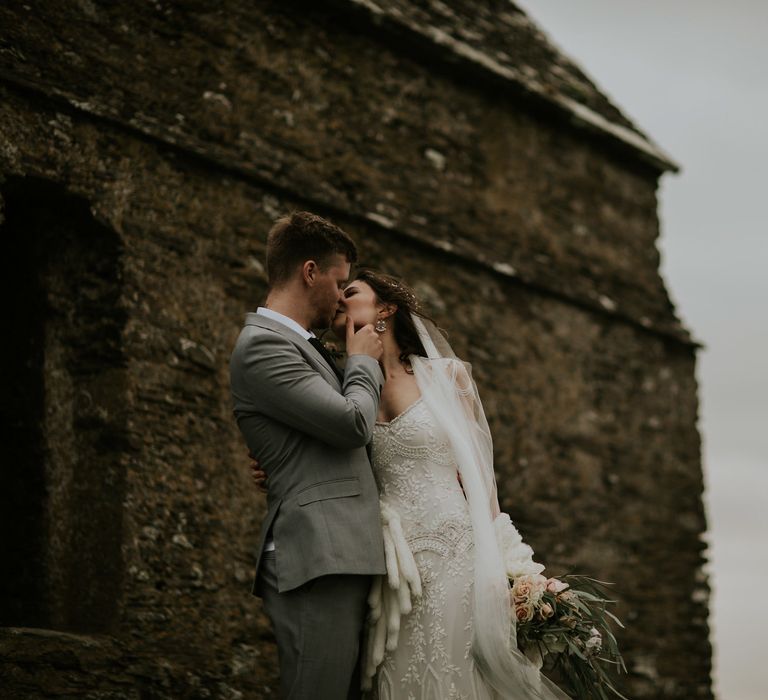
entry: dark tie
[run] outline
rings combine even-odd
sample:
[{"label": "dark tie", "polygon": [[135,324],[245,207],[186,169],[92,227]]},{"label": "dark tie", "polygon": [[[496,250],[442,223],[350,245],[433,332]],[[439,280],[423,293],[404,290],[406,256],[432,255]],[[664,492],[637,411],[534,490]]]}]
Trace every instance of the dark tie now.
[{"label": "dark tie", "polygon": [[337,367],[332,357],[329,352],[317,337],[311,337],[308,339],[310,344],[314,346],[323,357],[341,382],[343,383],[343,374]]}]

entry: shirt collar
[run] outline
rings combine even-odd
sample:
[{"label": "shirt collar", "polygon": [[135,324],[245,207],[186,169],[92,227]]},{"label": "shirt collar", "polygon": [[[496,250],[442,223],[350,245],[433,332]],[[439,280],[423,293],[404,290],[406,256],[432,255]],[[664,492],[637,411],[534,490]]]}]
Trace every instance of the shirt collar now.
[{"label": "shirt collar", "polygon": [[307,340],[316,336],[313,332],[307,330],[301,326],[294,320],[269,308],[259,306],[256,313],[283,324],[284,325],[297,333]]}]

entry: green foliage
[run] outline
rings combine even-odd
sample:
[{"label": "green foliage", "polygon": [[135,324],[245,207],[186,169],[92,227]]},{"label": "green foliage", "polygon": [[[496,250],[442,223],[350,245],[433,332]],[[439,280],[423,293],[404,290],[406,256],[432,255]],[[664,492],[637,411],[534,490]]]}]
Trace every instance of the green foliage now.
[{"label": "green foliage", "polygon": [[548,588],[541,594],[542,577],[538,577],[533,618],[517,622],[517,635],[518,647],[527,652],[537,649],[542,657],[549,656],[553,661],[549,664],[567,684],[566,691],[578,700],[609,700],[610,695],[627,700],[614,686],[611,676],[617,672],[626,672],[626,668],[610,625],[611,621],[623,627],[617,617],[607,610],[607,606],[616,602],[606,595],[607,586],[613,585],[584,575],[568,574],[554,579],[568,586],[556,593]]}]

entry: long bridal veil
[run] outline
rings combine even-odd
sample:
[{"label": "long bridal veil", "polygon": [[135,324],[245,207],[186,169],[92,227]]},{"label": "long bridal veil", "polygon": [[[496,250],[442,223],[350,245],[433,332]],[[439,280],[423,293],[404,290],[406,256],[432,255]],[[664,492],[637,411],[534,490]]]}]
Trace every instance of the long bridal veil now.
[{"label": "long bridal veil", "polygon": [[500,514],[494,473],[491,435],[469,364],[458,359],[445,338],[431,321],[411,314],[428,358],[410,355],[411,364],[424,403],[448,438],[454,452],[468,504],[474,544],[474,583],[472,652],[475,664],[485,682],[501,699],[568,700],[569,696],[543,675],[539,670],[518,648],[516,640],[516,624],[509,598],[509,588],[504,561],[498,545],[493,520]]}]

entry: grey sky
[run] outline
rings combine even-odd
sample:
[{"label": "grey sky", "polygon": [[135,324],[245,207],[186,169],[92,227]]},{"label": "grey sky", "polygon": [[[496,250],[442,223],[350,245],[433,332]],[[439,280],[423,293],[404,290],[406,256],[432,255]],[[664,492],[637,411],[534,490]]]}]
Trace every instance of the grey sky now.
[{"label": "grey sky", "polygon": [[662,272],[682,319],[707,349],[700,352],[698,365],[705,472],[713,594],[712,623],[716,657],[715,688],[722,700],[764,700],[768,695],[765,662],[768,609],[761,594],[768,578],[768,317],[768,244],[766,237],[768,142],[765,125],[768,114],[768,2],[736,0],[727,3],[708,0],[580,0],[521,0],[520,4],[566,54],[572,57],[634,122],[684,167],[681,175],[665,175],[660,188]]}]

